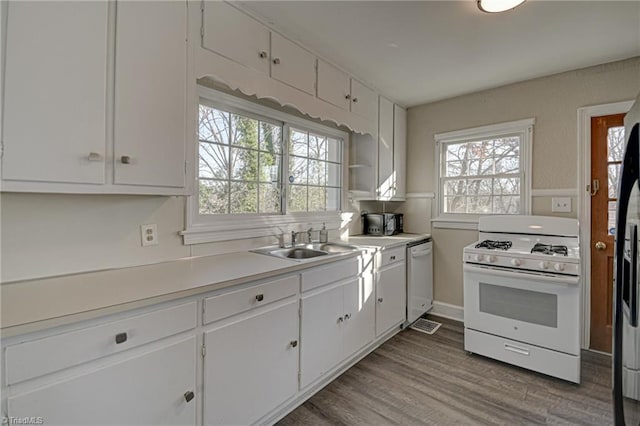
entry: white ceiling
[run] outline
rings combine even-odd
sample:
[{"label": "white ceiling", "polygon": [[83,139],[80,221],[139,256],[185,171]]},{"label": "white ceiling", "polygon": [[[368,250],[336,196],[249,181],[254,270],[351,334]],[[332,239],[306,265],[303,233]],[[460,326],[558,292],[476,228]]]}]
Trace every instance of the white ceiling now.
[{"label": "white ceiling", "polygon": [[477,9],[475,0],[448,1],[242,1],[241,6],[265,22],[361,79],[400,104],[412,106],[551,74],[632,57],[640,55],[640,1],[584,1],[530,0],[514,10],[499,14],[486,14]]}]

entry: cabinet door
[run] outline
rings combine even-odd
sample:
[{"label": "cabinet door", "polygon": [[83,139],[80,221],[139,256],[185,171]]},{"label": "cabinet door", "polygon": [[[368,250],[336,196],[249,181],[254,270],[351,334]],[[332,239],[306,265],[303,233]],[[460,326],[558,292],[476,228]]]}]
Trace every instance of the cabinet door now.
[{"label": "cabinet door", "polygon": [[344,296],[345,326],[343,332],[343,344],[344,352],[343,357],[347,358],[373,340],[375,336],[375,297],[373,285],[373,274],[369,274],[345,284],[343,288]]},{"label": "cabinet door", "polygon": [[185,187],[186,76],[187,65],[186,20],[186,3],[175,1],[158,1],[150,2],[124,1],[117,3],[115,78],[115,125],[114,136],[115,170],[114,183],[119,184],[170,187]]},{"label": "cabinet door", "polygon": [[271,33],[271,77],[291,86],[315,96],[316,68],[316,59],[314,55],[287,39],[276,33]]},{"label": "cabinet door", "polygon": [[378,198],[385,200],[391,198],[394,194],[396,184],[393,166],[394,156],[394,143],[393,138],[394,134],[393,121],[394,107],[392,102],[380,96],[379,101],[379,124],[378,157]]},{"label": "cabinet door", "polygon": [[8,18],[6,38],[6,53],[4,115],[4,151],[2,173],[3,180],[11,180],[103,184],[105,177],[105,161],[107,42],[107,1],[77,2],[35,2],[13,1],[8,3]]},{"label": "cabinet door", "polygon": [[376,336],[379,336],[401,322],[406,318],[406,277],[405,262],[398,262],[382,269],[377,273],[376,294]]},{"label": "cabinet door", "polygon": [[241,64],[265,74],[269,73],[269,30],[257,21],[227,3],[220,1],[205,1],[203,15],[203,47],[218,53]]},{"label": "cabinet door", "polygon": [[252,424],[295,394],[298,388],[298,358],[299,354],[298,301],[294,300],[283,305],[278,305],[271,310],[249,317],[245,317],[206,332],[205,336],[206,354],[204,363],[204,424],[209,425],[225,424]]},{"label": "cabinet door", "polygon": [[399,198],[403,199],[406,195],[406,150],[407,128],[407,119],[406,110],[398,105],[394,105],[394,134],[393,138],[394,142],[394,149],[393,164],[395,179],[395,191],[394,198]]},{"label": "cabinet door", "polygon": [[15,418],[34,417],[42,417],[47,424],[84,425],[126,424],[181,425],[195,425],[196,403],[195,399],[186,402],[185,393],[195,392],[196,366],[196,347],[195,336],[186,339],[81,375],[8,398],[8,415]]},{"label": "cabinet door", "polygon": [[317,97],[344,110],[349,111],[350,103],[350,80],[348,75],[337,68],[319,59],[318,58],[317,79]]},{"label": "cabinet door", "polygon": [[302,313],[301,322],[301,377],[300,388],[303,389],[337,365],[342,359],[343,352],[342,345],[342,326],[344,322],[343,301],[343,287],[339,285],[302,297],[301,302]]},{"label": "cabinet door", "polygon": [[352,112],[368,119],[373,122],[377,123],[378,117],[378,95],[373,91],[355,79],[351,79],[351,112]]}]

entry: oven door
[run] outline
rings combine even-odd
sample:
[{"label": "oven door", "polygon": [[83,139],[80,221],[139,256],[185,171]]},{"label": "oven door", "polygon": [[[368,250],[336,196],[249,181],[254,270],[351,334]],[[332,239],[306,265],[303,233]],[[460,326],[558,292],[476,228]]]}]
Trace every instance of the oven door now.
[{"label": "oven door", "polygon": [[573,355],[579,355],[579,277],[544,275],[464,264],[464,315],[465,327],[479,331],[504,337]]}]

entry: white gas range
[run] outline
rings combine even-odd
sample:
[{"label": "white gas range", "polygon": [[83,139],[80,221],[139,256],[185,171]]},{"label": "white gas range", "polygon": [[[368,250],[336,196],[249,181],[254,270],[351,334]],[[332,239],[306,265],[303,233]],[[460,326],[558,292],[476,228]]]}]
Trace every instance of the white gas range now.
[{"label": "white gas range", "polygon": [[552,217],[511,215],[482,217],[479,221],[479,241],[463,248],[464,288],[465,350],[578,383],[580,379],[580,262],[578,222],[574,219]]}]

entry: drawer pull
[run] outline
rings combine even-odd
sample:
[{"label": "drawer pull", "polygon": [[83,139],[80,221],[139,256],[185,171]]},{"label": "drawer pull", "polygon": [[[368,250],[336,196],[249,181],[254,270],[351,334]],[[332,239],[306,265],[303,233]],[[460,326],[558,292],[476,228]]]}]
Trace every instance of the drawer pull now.
[{"label": "drawer pull", "polygon": [[351,314],[349,313],[344,315],[344,319],[347,320],[351,318]]},{"label": "drawer pull", "polygon": [[259,294],[255,296],[256,301],[260,302],[264,300],[264,296],[263,294]]},{"label": "drawer pull", "polygon": [[259,53],[259,57],[264,59],[265,58],[268,56],[266,51],[260,51]]},{"label": "drawer pull", "polygon": [[529,356],[530,354],[529,349],[523,348],[506,343],[504,345],[505,350],[511,351],[522,355]]},{"label": "drawer pull", "polygon": [[381,297],[377,299],[379,303],[382,303],[383,302],[383,298]]},{"label": "drawer pull", "polygon": [[128,337],[126,332],[122,332],[124,333],[120,333],[116,334],[115,339],[116,344],[120,344],[126,342]]},{"label": "drawer pull", "polygon": [[195,395],[193,391],[187,391],[184,395],[185,400],[187,403],[194,399]]},{"label": "drawer pull", "polygon": [[342,317],[339,317],[337,321],[338,323],[342,323],[344,320],[345,319],[341,316]]},{"label": "drawer pull", "polygon": [[296,340],[294,340],[290,342],[291,347],[295,348],[296,346],[297,348],[298,342],[297,340]]},{"label": "drawer pull", "polygon": [[394,255],[395,256],[390,256],[390,260],[396,260],[396,256]]},{"label": "drawer pull", "polygon": [[121,156],[121,160],[120,158],[122,164],[131,164],[131,158],[132,157],[124,155],[126,156]]}]

